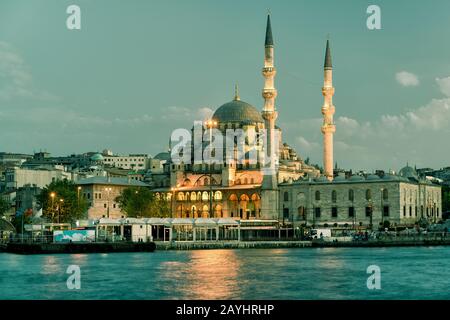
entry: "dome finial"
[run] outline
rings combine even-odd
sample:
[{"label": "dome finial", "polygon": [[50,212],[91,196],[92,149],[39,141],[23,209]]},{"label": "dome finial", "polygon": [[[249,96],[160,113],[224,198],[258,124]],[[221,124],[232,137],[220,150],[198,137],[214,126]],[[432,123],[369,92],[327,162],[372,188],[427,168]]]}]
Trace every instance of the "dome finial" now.
[{"label": "dome finial", "polygon": [[239,101],[240,100],[239,91],[238,85],[236,82],[235,87],[235,95],[234,99],[235,101]]}]

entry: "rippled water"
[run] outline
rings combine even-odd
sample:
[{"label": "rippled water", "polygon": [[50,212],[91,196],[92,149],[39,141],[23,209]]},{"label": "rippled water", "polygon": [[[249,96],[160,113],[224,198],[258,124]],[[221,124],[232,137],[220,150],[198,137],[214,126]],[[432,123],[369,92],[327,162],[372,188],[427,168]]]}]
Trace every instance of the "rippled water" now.
[{"label": "rippled water", "polygon": [[[0,299],[450,299],[450,247],[412,247],[408,248],[337,248],[229,250],[174,251],[147,253],[84,254],[62,255],[34,255],[26,256],[0,253]],[[81,269],[81,290],[68,290],[66,283],[67,277],[66,270],[69,265],[79,265]],[[381,269],[381,290],[368,290],[366,284],[368,276],[366,270],[369,265],[378,265]]]}]

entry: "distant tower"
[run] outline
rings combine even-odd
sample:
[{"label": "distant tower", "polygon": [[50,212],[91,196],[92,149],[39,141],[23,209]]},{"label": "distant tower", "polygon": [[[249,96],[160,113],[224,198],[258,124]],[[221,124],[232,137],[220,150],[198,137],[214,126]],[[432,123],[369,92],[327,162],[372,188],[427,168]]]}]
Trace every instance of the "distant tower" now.
[{"label": "distant tower", "polygon": [[270,156],[270,166],[263,178],[262,188],[270,190],[277,189],[277,178],[275,168],[275,159],[274,155],[278,153],[278,150],[273,150],[275,143],[275,121],[277,118],[278,114],[275,107],[275,99],[277,95],[277,91],[274,86],[274,79],[276,74],[276,70],[274,66],[274,47],[271,27],[270,14],[267,17],[267,21],[265,41],[265,51],[264,66],[262,70],[262,73],[265,79],[264,89],[263,89],[262,94],[264,101],[264,107],[262,112],[262,116],[265,121],[265,127],[267,134],[267,138],[266,155]]},{"label": "distant tower", "polygon": [[267,136],[266,141],[267,141],[265,155],[270,157],[270,161],[269,165],[264,165],[263,174],[264,172],[261,190],[261,207],[260,218],[265,219],[279,219],[279,210],[278,199],[279,201],[277,174],[275,161],[279,150],[274,150],[277,145],[275,142],[276,137],[275,132],[275,122],[277,115],[275,104],[275,100],[277,92],[274,86],[274,80],[276,72],[274,65],[274,49],[270,17],[270,13],[267,18],[266,34],[265,39],[265,50],[264,65],[262,72],[265,79],[264,90],[261,92],[264,99],[264,106],[262,112],[262,116],[265,121],[265,127]]},{"label": "distant tower", "polygon": [[326,49],[324,68],[324,84],[322,91],[324,98],[324,104],[322,108],[323,120],[323,124],[321,128],[323,135],[323,158],[324,174],[327,179],[331,181],[333,180],[333,136],[336,130],[333,117],[335,110],[332,100],[335,90],[332,84],[332,65],[330,45],[329,40],[327,40]]}]

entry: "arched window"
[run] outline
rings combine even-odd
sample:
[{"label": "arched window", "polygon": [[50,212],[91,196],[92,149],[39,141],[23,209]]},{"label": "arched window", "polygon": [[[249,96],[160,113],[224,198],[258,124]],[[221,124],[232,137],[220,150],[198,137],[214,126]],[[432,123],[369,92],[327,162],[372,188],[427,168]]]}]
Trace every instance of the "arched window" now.
[{"label": "arched window", "polygon": [[195,192],[192,192],[191,195],[191,201],[196,201],[197,200],[197,196]]},{"label": "arched window", "polygon": [[204,181],[204,185],[206,185],[204,186],[209,185],[209,181],[208,178],[205,178]]},{"label": "arched window", "polygon": [[248,183],[248,179],[246,178],[244,178],[244,185],[247,185]]},{"label": "arched window", "polygon": [[316,201],[320,201],[320,195],[321,197],[320,192],[321,191],[316,191],[315,194],[315,199]]},{"label": "arched window", "polygon": [[204,201],[208,201],[209,199],[208,192],[204,191],[202,194],[202,200]]},{"label": "arched window", "polygon": [[180,201],[184,201],[184,193],[183,192],[179,192],[177,195],[177,200]]},{"label": "arched window", "polygon": [[387,189],[383,189],[383,200],[388,200],[389,199],[388,190]]},{"label": "arched window", "polygon": [[332,202],[335,203],[337,202],[337,194],[336,190],[333,190],[332,193],[331,198],[332,196]]},{"label": "arched window", "polygon": [[289,194],[286,190],[286,192],[284,192],[284,197],[283,195],[284,201],[289,201]]},{"label": "arched window", "polygon": [[366,200],[368,200],[368,201],[372,199],[372,194],[370,189],[367,189],[366,192]]},{"label": "arched window", "polygon": [[348,195],[349,202],[350,201],[354,201],[354,190],[350,189]]},{"label": "arched window", "polygon": [[214,200],[218,201],[222,200],[222,192],[220,191],[216,191],[214,195]]}]

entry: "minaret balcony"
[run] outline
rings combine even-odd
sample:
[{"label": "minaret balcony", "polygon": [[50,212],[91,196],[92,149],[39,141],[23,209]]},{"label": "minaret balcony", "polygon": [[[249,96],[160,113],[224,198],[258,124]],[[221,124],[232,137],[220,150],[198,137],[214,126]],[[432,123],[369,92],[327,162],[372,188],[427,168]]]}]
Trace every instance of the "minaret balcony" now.
[{"label": "minaret balcony", "polygon": [[262,93],[262,97],[267,100],[268,99],[272,99],[276,97],[277,95],[277,90],[275,89],[263,89]]},{"label": "minaret balcony", "polygon": [[335,91],[334,87],[324,87],[323,86],[322,91],[323,96],[331,96],[329,95],[333,96],[335,92]]},{"label": "minaret balcony", "polygon": [[275,77],[274,76],[276,75],[276,71],[275,67],[265,67],[262,69],[262,73],[265,78]]}]

